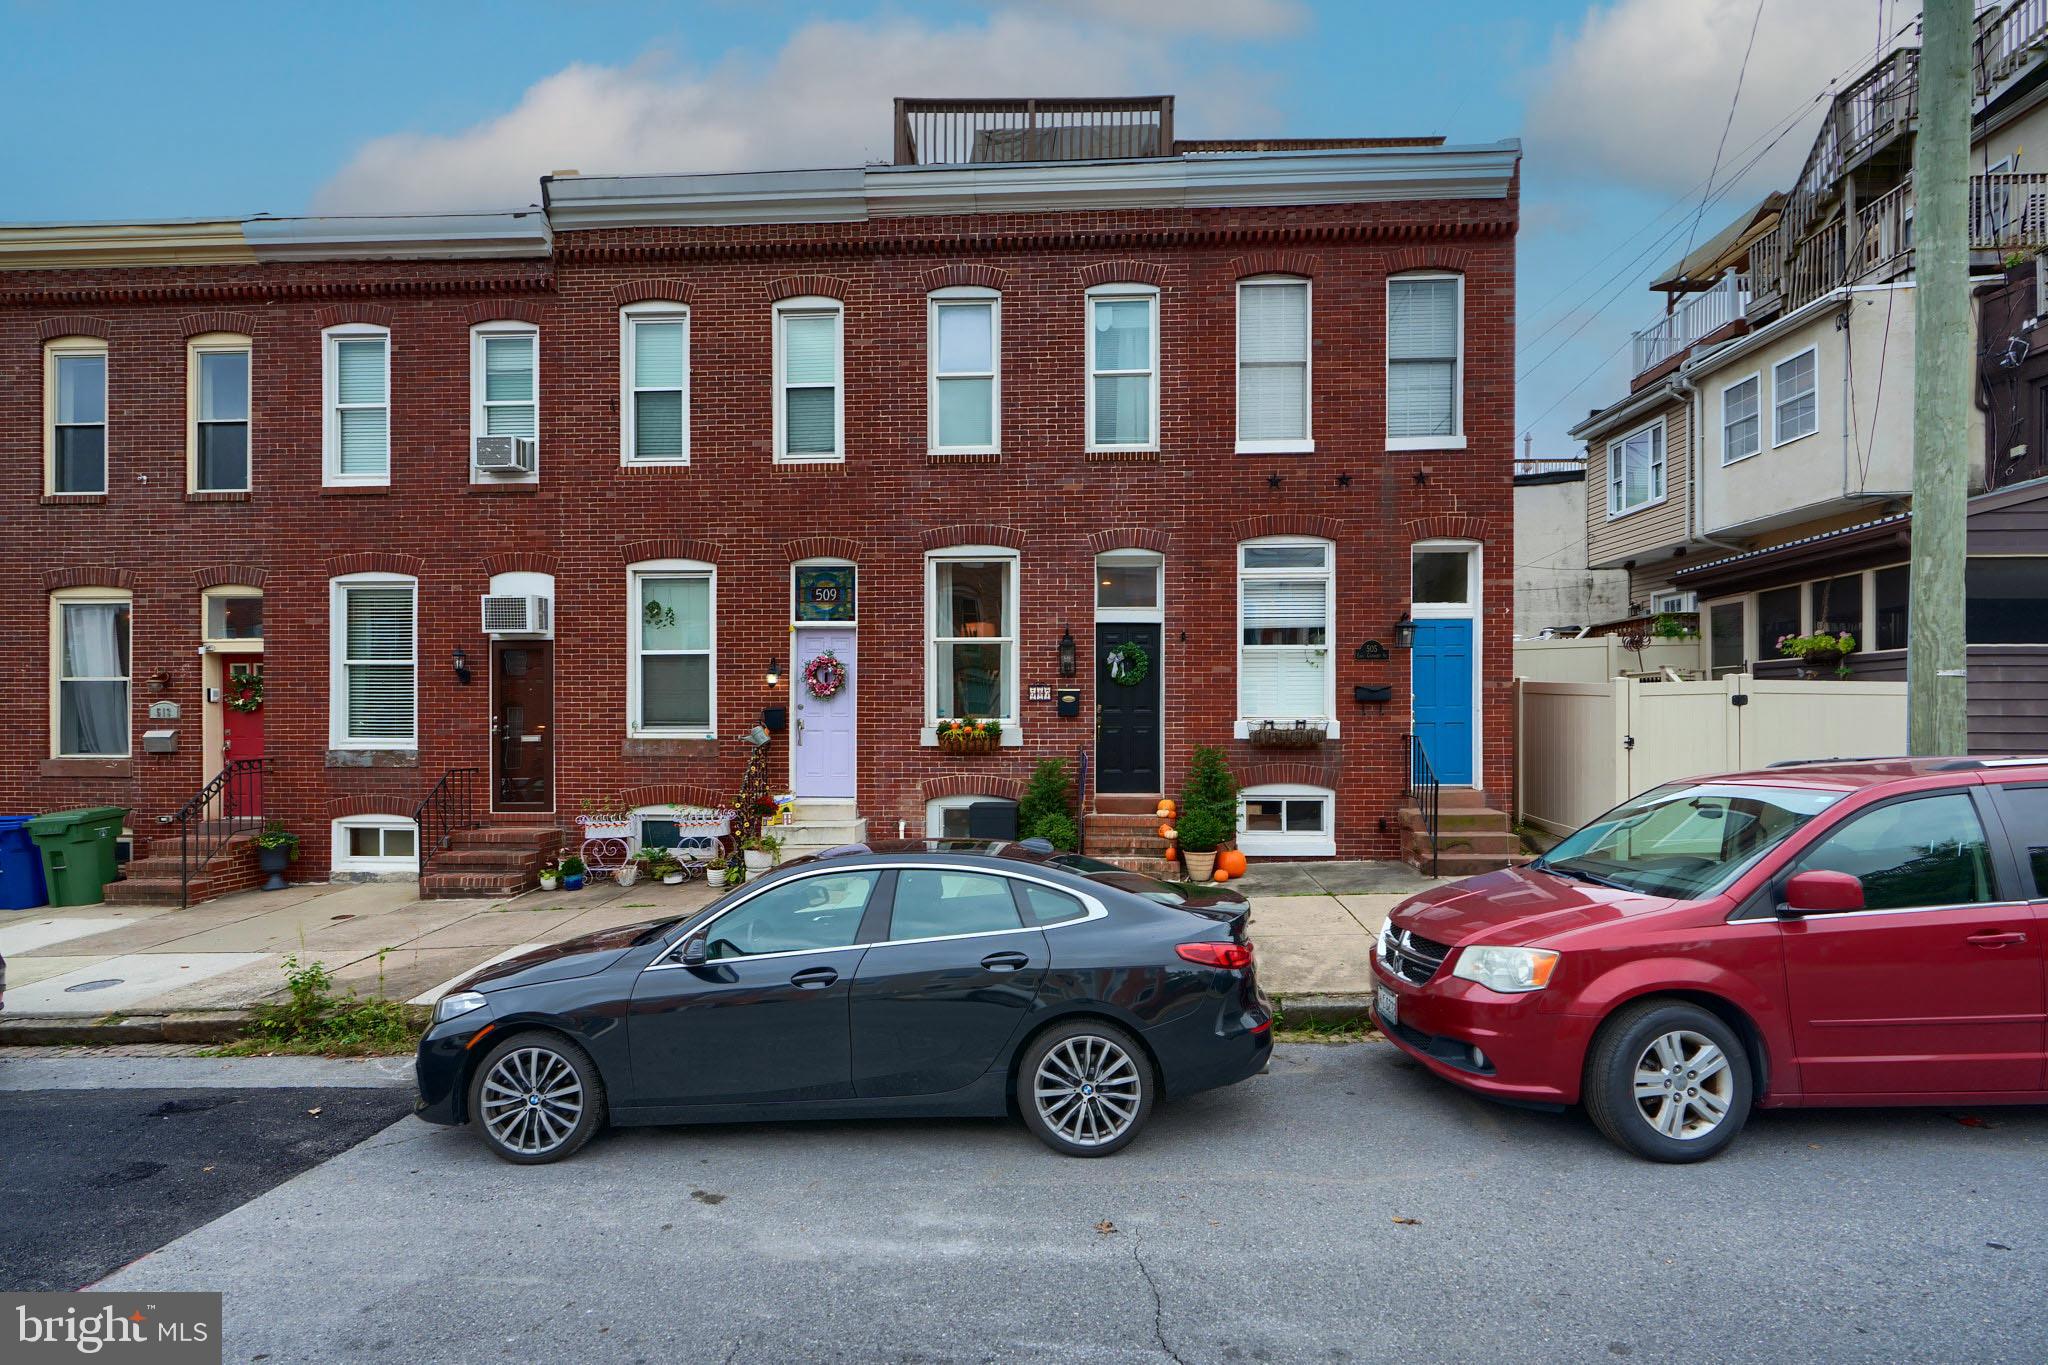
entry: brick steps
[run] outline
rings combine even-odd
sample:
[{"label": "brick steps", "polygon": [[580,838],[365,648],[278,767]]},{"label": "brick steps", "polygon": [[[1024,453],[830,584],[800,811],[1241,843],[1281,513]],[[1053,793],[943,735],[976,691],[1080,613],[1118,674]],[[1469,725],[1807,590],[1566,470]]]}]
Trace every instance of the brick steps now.
[{"label": "brick steps", "polygon": [[445,848],[432,854],[418,884],[421,899],[450,898],[508,897],[539,886],[538,869],[576,845],[572,832],[553,825],[491,825],[452,833]]},{"label": "brick steps", "polygon": [[1090,855],[1121,863],[1122,858],[1131,857],[1159,860],[1164,844],[1157,832],[1163,820],[1155,814],[1147,814],[1095,811],[1084,815],[1084,845]]},{"label": "brick steps", "polygon": [[[131,860],[123,870],[123,878],[105,887],[104,903],[120,905],[177,905],[180,899],[182,863],[177,839],[157,840],[160,850]],[[186,895],[188,905],[261,885],[266,876],[258,869],[252,833],[235,834],[205,865],[195,869]]]}]

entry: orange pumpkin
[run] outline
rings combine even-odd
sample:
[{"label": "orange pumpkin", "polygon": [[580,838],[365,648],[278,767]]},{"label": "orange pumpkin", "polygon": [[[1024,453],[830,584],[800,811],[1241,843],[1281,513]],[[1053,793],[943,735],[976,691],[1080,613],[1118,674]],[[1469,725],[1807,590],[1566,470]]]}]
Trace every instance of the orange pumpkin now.
[{"label": "orange pumpkin", "polygon": [[1158,836],[1164,839],[1170,839],[1173,835],[1173,827],[1170,823],[1162,822],[1157,831]]},{"label": "orange pumpkin", "polygon": [[1248,864],[1245,855],[1238,850],[1230,849],[1218,854],[1217,868],[1232,877],[1242,877],[1247,870]]},{"label": "orange pumpkin", "polygon": [[1157,813],[1163,816],[1170,816],[1176,813],[1176,803],[1170,799],[1162,799],[1158,804]]},{"label": "orange pumpkin", "polygon": [[1169,843],[1164,850],[1162,856],[1167,861],[1177,861],[1179,856],[1176,844]]},{"label": "orange pumpkin", "polygon": [[1219,863],[1214,870],[1213,878],[1213,882],[1217,884],[1222,884],[1230,880],[1230,873]]}]

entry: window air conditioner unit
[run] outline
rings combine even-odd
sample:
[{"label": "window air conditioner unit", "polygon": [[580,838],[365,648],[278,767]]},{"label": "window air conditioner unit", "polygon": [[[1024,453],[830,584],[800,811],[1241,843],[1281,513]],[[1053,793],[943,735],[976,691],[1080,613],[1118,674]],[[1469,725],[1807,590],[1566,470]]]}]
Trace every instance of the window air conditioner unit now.
[{"label": "window air conditioner unit", "polygon": [[536,595],[484,595],[482,599],[482,630],[489,635],[530,635],[547,633],[550,628],[550,599]]},{"label": "window air conditioner unit", "polygon": [[534,438],[507,436],[475,436],[473,443],[473,462],[477,471],[495,473],[532,473],[536,470],[537,442]]}]

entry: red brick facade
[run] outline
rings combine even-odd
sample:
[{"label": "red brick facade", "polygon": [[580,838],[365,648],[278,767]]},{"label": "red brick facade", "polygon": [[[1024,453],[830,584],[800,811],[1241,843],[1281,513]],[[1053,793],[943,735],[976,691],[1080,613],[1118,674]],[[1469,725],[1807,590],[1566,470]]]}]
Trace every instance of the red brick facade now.
[{"label": "red brick facade", "polygon": [[[0,626],[23,647],[1,681],[0,808],[37,811],[100,801],[129,805],[143,837],[203,782],[200,591],[218,584],[259,585],[264,593],[268,809],[306,836],[300,875],[326,869],[328,821],[345,813],[407,812],[444,769],[488,763],[489,686],[456,680],[452,651],[488,658],[476,607],[492,573],[530,569],[555,575],[557,813],[568,818],[585,798],[716,800],[738,787],[747,724],[790,696],[790,561],[825,554],[859,564],[859,806],[875,835],[922,829],[925,801],[947,793],[1013,794],[1035,759],[1090,748],[1093,555],[1138,546],[1165,554],[1166,786],[1177,789],[1192,744],[1225,744],[1242,781],[1310,781],[1337,791],[1337,846],[1345,856],[1393,857],[1408,712],[1407,660],[1354,661],[1360,641],[1386,640],[1407,605],[1410,542],[1448,536],[1483,542],[1482,786],[1504,794],[1510,784],[1511,501],[1515,198],[1509,198],[1305,207],[899,218],[846,224],[559,232],[551,260],[288,264],[12,272],[0,277],[0,507],[13,549],[0,588]],[[1022,746],[970,758],[923,746],[924,552],[949,544],[997,542],[1020,551],[1020,683],[1055,685],[1062,630],[1082,643],[1082,717],[1060,720],[1051,702],[1020,702]],[[1336,542],[1337,738],[1309,754],[1260,752],[1236,741],[1235,552],[1240,539],[1292,532]],[[330,767],[328,744],[329,578],[370,568],[419,577],[420,741],[416,760]],[[713,561],[718,574],[718,741],[626,739],[626,564],[669,555]],[[50,759],[49,592],[63,586],[125,586],[133,592],[133,757],[110,764]],[[1386,278],[1410,268],[1464,275],[1464,450],[1388,452],[1384,436]],[[1234,454],[1235,281],[1267,271],[1313,280],[1313,455]],[[1083,289],[1135,279],[1160,288],[1161,447],[1156,457],[1083,453]],[[925,294],[963,282],[1002,290],[1002,456],[959,464],[926,455]],[[844,301],[846,463],[780,466],[772,461],[770,305],[798,293]],[[619,307],[658,298],[691,307],[690,467],[620,468]],[[391,328],[392,476],[389,488],[322,488],[321,328],[351,321]],[[504,318],[540,327],[540,477],[536,484],[471,485],[469,327]],[[186,336],[224,329],[253,337],[252,494],[186,494]],[[106,339],[109,358],[108,494],[49,502],[42,491],[43,341],[78,333]],[[149,703],[181,704],[179,753],[142,753]],[[1391,705],[1355,704],[1353,684],[1392,683]],[[763,683],[771,654],[785,661],[781,687]]]}]

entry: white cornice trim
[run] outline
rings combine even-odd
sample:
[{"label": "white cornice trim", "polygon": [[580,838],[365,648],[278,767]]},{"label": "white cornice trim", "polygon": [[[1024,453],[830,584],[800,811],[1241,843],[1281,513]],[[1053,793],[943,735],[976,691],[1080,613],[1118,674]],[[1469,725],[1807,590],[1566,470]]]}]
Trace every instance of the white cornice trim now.
[{"label": "white cornice trim", "polygon": [[544,211],[530,210],[484,214],[284,218],[253,218],[241,226],[257,261],[521,258],[543,258],[551,254],[552,234]]}]

